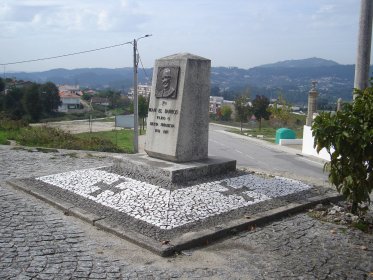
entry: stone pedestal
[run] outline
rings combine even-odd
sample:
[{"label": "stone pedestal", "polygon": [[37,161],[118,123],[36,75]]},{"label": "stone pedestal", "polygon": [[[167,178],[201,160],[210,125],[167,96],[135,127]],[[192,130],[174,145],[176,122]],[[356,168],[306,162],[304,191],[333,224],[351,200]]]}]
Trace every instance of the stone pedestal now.
[{"label": "stone pedestal", "polygon": [[191,161],[183,163],[177,163],[154,158],[150,157],[145,154],[135,154],[133,155],[126,155],[125,157],[115,156],[116,159],[114,165],[119,173],[124,174],[130,174],[135,175],[143,180],[148,182],[152,181],[158,181],[164,188],[168,188],[168,183],[184,183],[192,180],[220,175],[235,171],[236,169],[236,161],[224,158],[214,156],[207,159],[196,161]]},{"label": "stone pedestal", "polygon": [[156,60],[153,72],[153,81],[147,123],[147,132],[145,152],[150,156],[160,159],[176,162],[184,162],[208,159],[208,113],[210,89],[210,60],[201,57],[186,53],[182,53],[166,57]]},{"label": "stone pedestal", "polygon": [[315,114],[317,111],[317,99],[318,93],[316,89],[316,86],[317,82],[315,81],[313,81],[311,90],[309,91],[308,102],[308,112],[306,121],[306,125],[308,126],[312,126],[314,112]]}]

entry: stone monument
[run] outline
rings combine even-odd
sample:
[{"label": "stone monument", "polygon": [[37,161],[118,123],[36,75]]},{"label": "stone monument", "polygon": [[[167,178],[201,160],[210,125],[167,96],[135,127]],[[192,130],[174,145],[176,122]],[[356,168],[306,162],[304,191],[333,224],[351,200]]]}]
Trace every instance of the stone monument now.
[{"label": "stone monument", "polygon": [[166,57],[156,60],[153,72],[153,83],[148,112],[146,144],[145,152],[152,157],[175,162],[186,162],[207,159],[208,155],[208,114],[210,90],[210,60],[201,57],[186,53],[182,53]]},{"label": "stone monument", "polygon": [[145,181],[151,181],[155,180],[164,187],[168,188],[169,183],[180,183],[203,177],[224,174],[236,170],[236,160],[229,159],[208,155],[209,106],[210,86],[210,60],[187,53],[182,53],[169,56],[156,60],[153,72],[153,80],[148,112],[147,127],[145,149],[146,154],[127,155],[123,160],[119,158],[114,165],[125,174],[132,174]]}]

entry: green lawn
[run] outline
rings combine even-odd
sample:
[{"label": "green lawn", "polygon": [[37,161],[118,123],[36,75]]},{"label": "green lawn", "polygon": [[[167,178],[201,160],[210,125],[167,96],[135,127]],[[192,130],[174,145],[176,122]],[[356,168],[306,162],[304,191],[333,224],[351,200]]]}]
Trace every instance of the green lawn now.
[{"label": "green lawn", "polygon": [[58,129],[45,126],[36,127],[26,126],[19,128],[5,128],[4,126],[0,128],[0,145],[9,144],[9,140],[14,140],[19,144],[24,146],[35,147],[68,149],[97,151],[108,152],[133,153],[133,130],[121,130],[89,133],[75,134],[76,135]]},{"label": "green lawn", "polygon": [[[287,125],[282,125],[273,121],[267,120],[262,120],[262,128],[260,131],[258,127],[260,122],[256,121],[252,121],[248,122],[242,124],[242,134],[245,135],[257,138],[258,134],[264,136],[259,138],[275,143],[276,130],[281,127],[286,127],[292,129],[296,134],[297,139],[303,139],[303,126],[305,123],[306,116],[303,115],[291,114]],[[216,123],[230,126],[238,128],[236,129],[229,129],[229,131],[234,133],[241,134],[240,127],[240,123],[233,121],[209,121],[212,123]]]},{"label": "green lawn", "polygon": [[5,145],[9,144],[8,139],[8,133],[5,131],[0,130],[0,143],[1,145]]},{"label": "green lawn", "polygon": [[[242,134],[251,137],[259,138],[270,142],[275,142],[276,132],[277,128],[267,127],[265,127],[260,130],[258,128],[248,129],[243,129]],[[297,139],[302,139],[303,137],[303,129],[299,128],[294,128],[296,129],[293,129],[296,134]],[[241,134],[241,132],[239,128],[237,129],[230,129],[229,131],[234,133]],[[261,135],[264,137],[258,137],[258,135],[261,136]]]},{"label": "green lawn", "polygon": [[82,139],[90,141],[89,140],[93,137],[107,140],[111,142],[116,146],[128,153],[132,153],[133,151],[133,131],[131,130],[124,129],[122,130],[116,130],[99,132],[85,133],[76,134],[76,136]]}]

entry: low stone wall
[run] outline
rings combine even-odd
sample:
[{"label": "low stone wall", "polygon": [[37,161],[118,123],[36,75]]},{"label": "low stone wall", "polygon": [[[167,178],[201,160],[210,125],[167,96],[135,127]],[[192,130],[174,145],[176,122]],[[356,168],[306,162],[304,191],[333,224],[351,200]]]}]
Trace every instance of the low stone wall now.
[{"label": "low stone wall", "polygon": [[326,150],[327,149],[322,149],[318,154],[314,146],[314,138],[312,135],[312,131],[310,126],[306,126],[305,124],[303,131],[303,138],[302,153],[306,155],[311,155],[325,160],[330,161],[330,156]]},{"label": "low stone wall", "polygon": [[288,145],[302,145],[303,143],[303,139],[279,139],[279,145],[285,146]]}]

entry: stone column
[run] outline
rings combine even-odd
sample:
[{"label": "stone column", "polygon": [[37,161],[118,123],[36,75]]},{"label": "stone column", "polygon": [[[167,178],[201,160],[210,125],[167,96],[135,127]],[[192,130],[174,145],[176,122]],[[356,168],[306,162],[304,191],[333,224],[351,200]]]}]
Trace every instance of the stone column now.
[{"label": "stone column", "polygon": [[372,27],[373,5],[373,0],[361,0],[361,5],[359,27],[357,57],[355,69],[355,76],[354,87],[358,89],[364,89],[368,87],[369,77],[370,59],[371,49]]},{"label": "stone column", "polygon": [[308,101],[308,112],[307,116],[306,123],[307,126],[311,126],[313,121],[313,114],[317,112],[317,99],[318,93],[316,89],[316,87],[317,81],[312,81],[312,87],[310,91],[309,90]]},{"label": "stone column", "polygon": [[337,103],[337,112],[341,110],[342,108],[342,98],[338,98]]}]

